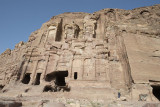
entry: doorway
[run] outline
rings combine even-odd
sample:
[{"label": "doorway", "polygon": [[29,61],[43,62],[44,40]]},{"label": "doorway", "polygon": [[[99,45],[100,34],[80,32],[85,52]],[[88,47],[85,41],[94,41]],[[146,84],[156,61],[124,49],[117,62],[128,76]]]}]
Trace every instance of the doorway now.
[{"label": "doorway", "polygon": [[27,84],[29,84],[30,80],[30,77],[31,73],[26,73],[22,81],[22,83]]},{"label": "doorway", "polygon": [[152,88],[153,88],[152,92],[155,97],[160,101],[160,86],[157,86],[153,85]]},{"label": "doorway", "polygon": [[56,72],[56,85],[61,86],[65,86],[66,85],[65,78],[66,77],[68,76],[68,71],[60,71]]},{"label": "doorway", "polygon": [[37,73],[36,78],[35,85],[39,85],[40,83],[40,81],[41,73]]}]

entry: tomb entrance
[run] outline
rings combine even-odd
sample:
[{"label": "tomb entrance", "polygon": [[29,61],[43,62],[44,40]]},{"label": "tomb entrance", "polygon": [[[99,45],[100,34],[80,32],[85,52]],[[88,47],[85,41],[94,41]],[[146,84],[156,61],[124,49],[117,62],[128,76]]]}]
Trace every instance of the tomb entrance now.
[{"label": "tomb entrance", "polygon": [[160,101],[160,86],[152,85],[153,90],[152,91],[153,95]]},{"label": "tomb entrance", "polygon": [[30,77],[31,73],[26,73],[22,81],[22,83],[27,84],[29,84],[30,80]]}]

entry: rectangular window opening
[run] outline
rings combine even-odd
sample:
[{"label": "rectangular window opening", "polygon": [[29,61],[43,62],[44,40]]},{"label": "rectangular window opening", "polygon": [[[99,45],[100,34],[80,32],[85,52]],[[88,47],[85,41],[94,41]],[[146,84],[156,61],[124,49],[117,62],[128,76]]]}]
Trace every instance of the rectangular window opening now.
[{"label": "rectangular window opening", "polygon": [[76,72],[74,72],[74,78],[76,81],[78,77],[78,73]]}]

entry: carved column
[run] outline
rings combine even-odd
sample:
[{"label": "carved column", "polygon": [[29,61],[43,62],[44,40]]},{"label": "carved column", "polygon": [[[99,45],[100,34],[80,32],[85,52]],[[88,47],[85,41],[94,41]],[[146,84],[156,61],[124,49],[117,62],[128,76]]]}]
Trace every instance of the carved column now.
[{"label": "carved column", "polygon": [[45,80],[45,79],[47,68],[48,63],[50,55],[47,55],[45,58],[46,63],[45,64],[45,68],[41,76],[41,79],[42,81]]},{"label": "carved column", "polygon": [[23,66],[21,75],[20,80],[21,81],[22,81],[25,75],[25,73],[27,69],[28,63],[29,65],[29,59],[28,62],[27,60]]},{"label": "carved column", "polygon": [[[32,49],[31,52],[31,54],[30,54],[28,59],[23,66],[21,75],[20,80],[21,81],[22,81],[24,77],[29,63],[34,49]],[[26,54],[26,56],[27,56],[27,55]]]},{"label": "carved column", "polygon": [[73,62],[72,58],[69,62],[68,75],[69,78],[71,78],[72,74],[72,64]]},{"label": "carved column", "polygon": [[73,58],[71,62],[71,69],[69,77],[72,79],[73,75],[72,77],[73,69],[72,71],[73,67],[73,65],[74,55]]},{"label": "carved column", "polygon": [[31,79],[29,84],[33,84],[35,80],[36,72],[37,67],[38,63],[38,61],[37,59],[34,63],[33,71],[32,72]]},{"label": "carved column", "polygon": [[82,81],[84,78],[83,79],[84,76],[84,68],[85,64],[84,66],[85,59],[85,57],[82,62],[83,62],[83,63],[82,67],[83,65],[82,73]]}]

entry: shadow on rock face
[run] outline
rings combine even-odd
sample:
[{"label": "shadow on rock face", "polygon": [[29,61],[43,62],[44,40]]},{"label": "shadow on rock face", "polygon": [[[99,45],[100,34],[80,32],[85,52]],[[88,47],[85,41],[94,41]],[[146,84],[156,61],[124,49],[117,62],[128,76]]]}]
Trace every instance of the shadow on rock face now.
[{"label": "shadow on rock face", "polygon": [[65,105],[63,104],[58,103],[54,102],[48,102],[50,103],[45,103],[44,102],[43,107],[65,107]]},{"label": "shadow on rock face", "polygon": [[22,103],[20,102],[8,101],[1,101],[0,103],[0,107],[22,107]]}]

